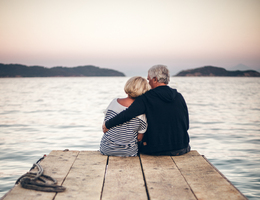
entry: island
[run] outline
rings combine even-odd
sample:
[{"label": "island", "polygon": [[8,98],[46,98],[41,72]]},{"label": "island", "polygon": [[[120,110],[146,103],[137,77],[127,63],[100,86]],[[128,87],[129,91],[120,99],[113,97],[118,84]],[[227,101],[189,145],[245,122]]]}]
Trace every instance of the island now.
[{"label": "island", "polygon": [[124,73],[111,69],[104,68],[100,68],[92,65],[79,66],[75,67],[56,67],[48,68],[40,66],[29,66],[18,64],[1,64],[0,62],[0,77],[54,77],[79,77],[100,76],[120,76],[124,77],[125,75]]},{"label": "island", "polygon": [[241,71],[239,70],[233,71],[229,71],[225,69],[220,67],[210,66],[206,66],[198,68],[185,70],[181,71],[174,76],[189,76],[189,77],[193,76],[208,77],[212,76],[227,77],[260,77],[260,73],[256,71],[252,70]]}]

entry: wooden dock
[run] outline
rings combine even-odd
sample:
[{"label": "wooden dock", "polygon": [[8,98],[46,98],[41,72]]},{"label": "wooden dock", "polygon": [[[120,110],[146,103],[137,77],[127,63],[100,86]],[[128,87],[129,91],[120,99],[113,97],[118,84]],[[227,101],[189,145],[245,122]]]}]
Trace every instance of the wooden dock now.
[{"label": "wooden dock", "polygon": [[123,157],[103,156],[97,151],[60,151],[54,150],[40,163],[44,170],[44,174],[48,175],[54,178],[58,181],[58,185],[62,185],[66,187],[65,191],[60,193],[50,192],[41,192],[22,188],[19,184],[14,186],[1,200],[83,200],[88,199],[93,200],[98,199],[107,200],[115,200],[132,199],[136,200],[147,199],[162,199],[195,200],[199,199],[207,200],[224,199],[231,200],[246,199],[246,197],[242,194],[213,166],[202,156],[197,151],[193,151],[181,156],[156,156],[140,155],[140,157]]}]

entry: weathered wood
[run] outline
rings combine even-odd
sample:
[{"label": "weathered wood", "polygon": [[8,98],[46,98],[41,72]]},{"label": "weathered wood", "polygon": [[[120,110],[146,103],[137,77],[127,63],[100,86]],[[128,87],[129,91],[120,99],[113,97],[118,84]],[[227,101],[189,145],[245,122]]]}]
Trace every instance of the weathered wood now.
[{"label": "weathered wood", "polygon": [[61,193],[47,192],[41,192],[22,188],[18,184],[0,200],[42,200],[91,199],[100,199],[104,200],[111,199],[181,199],[183,200],[188,199],[208,199],[212,200],[217,199],[230,199],[235,200],[246,199],[223,175],[202,156],[197,151],[193,151],[181,156],[154,156],[142,155],[140,157],[123,157],[103,156],[97,151],[52,151],[41,163],[45,174],[54,178],[58,181],[58,185],[62,185],[66,187],[66,191]]},{"label": "weathered wood", "polygon": [[121,200],[126,199],[139,199],[137,200],[147,199],[146,191],[145,189],[143,177],[141,169],[139,157],[130,157],[126,158],[122,157],[114,157],[110,156],[109,159],[108,165],[103,192],[102,196],[102,200],[107,200],[105,199],[111,200],[111,199],[115,200],[117,199]]},{"label": "weathered wood", "polygon": [[176,156],[172,157],[176,165],[192,189],[197,198],[197,199],[224,200],[245,200],[246,198],[231,184],[206,161],[203,157],[196,153],[191,152],[181,156]]},{"label": "weathered wood", "polygon": [[73,166],[70,171],[69,175],[66,178],[63,185],[67,188],[65,192],[58,193],[55,200],[78,199],[76,200],[95,199],[100,199],[103,182],[107,161],[107,156],[103,156],[97,151],[81,151],[78,156]]},{"label": "weathered wood", "polygon": [[192,200],[196,200],[190,188],[174,163],[170,156],[153,156],[141,155],[141,160],[145,177],[147,188],[151,199],[160,199],[164,200],[171,199]]},{"label": "weathered wood", "polygon": [[[44,170],[44,174],[48,175],[52,177],[57,180],[58,184],[60,186],[67,175],[71,167],[79,152],[77,151],[52,151],[47,157],[43,159],[40,163]],[[56,194],[55,192],[42,192],[33,190],[25,189],[20,186],[20,184],[18,184],[2,199],[7,200],[18,200],[16,199],[23,200],[46,200],[53,199]]]}]

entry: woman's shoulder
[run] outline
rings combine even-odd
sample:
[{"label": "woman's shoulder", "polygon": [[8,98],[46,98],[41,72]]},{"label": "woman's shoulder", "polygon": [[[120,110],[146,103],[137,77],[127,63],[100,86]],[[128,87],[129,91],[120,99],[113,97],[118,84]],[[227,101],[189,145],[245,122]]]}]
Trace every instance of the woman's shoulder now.
[{"label": "woman's shoulder", "polygon": [[126,109],[127,108],[118,103],[117,99],[119,98],[114,98],[111,102],[107,108],[107,110],[112,110],[116,112],[116,113],[120,113],[122,111]]}]

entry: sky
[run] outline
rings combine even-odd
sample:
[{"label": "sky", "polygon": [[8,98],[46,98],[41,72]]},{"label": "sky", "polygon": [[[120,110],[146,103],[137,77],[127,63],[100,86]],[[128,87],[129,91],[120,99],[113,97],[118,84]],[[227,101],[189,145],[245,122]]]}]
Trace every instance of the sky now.
[{"label": "sky", "polygon": [[93,65],[103,68],[115,69],[124,73],[128,76],[139,75],[146,75],[148,69],[155,64],[167,64],[172,76],[182,70],[195,68],[210,65],[230,69],[239,64],[245,65],[249,68],[260,71],[260,0],[73,0],[0,0],[0,62],[5,64],[14,63],[24,64],[29,66],[36,65],[47,67],[61,66],[68,67],[87,65]]}]

